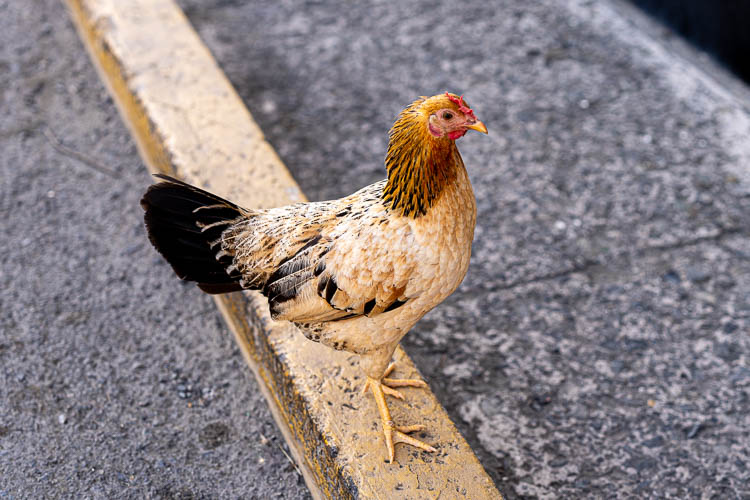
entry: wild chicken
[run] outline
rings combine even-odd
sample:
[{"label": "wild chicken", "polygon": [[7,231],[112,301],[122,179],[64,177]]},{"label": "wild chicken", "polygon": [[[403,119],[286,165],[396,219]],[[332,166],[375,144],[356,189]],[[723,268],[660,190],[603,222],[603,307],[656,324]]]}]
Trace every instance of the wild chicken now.
[{"label": "wild chicken", "polygon": [[213,294],[249,289],[260,290],[268,299],[272,318],[295,323],[307,338],[330,347],[358,354],[366,379],[364,390],[371,389],[380,413],[389,462],[394,462],[395,443],[405,443],[432,453],[433,447],[406,434],[425,429],[422,425],[398,426],[392,420],[385,395],[404,399],[396,387],[425,387],[422,380],[401,380],[386,378],[392,369],[391,359],[398,342],[423,315],[449,296],[463,280],[469,264],[476,214],[475,200],[469,178],[455,142],[469,130],[488,132],[462,97],[447,93],[418,99],[401,112],[390,131],[385,165],[389,176],[344,198],[260,210],[243,208],[210,193],[167,176],[147,190],[141,202],[150,241],[183,280],[194,281],[205,292]]}]

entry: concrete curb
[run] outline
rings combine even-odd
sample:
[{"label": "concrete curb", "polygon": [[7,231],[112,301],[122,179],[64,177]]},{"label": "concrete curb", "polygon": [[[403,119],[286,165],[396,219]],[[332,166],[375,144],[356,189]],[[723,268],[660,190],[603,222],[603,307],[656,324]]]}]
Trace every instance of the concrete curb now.
[{"label": "concrete curb", "polygon": [[[305,200],[302,193],[201,41],[173,0],[66,0],[80,34],[151,172],[169,173],[249,207],[277,206]],[[335,352],[304,339],[291,324],[273,322],[268,315],[266,300],[255,292],[216,297],[216,302],[232,332],[255,376],[314,498],[502,498],[471,450],[433,394],[424,390],[406,389],[407,403],[392,403],[394,417],[411,425],[402,412],[411,407],[428,429],[425,440],[439,448],[437,454],[423,454],[399,446],[395,464],[387,464],[375,404],[371,398],[359,396],[362,383],[356,356]],[[401,348],[396,353],[399,376],[413,376],[418,370]]]}]

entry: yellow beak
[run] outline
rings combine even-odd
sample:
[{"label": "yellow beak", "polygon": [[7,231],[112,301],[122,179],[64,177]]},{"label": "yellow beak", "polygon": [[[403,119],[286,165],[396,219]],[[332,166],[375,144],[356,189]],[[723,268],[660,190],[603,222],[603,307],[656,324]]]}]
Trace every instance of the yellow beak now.
[{"label": "yellow beak", "polygon": [[481,121],[477,121],[473,124],[466,127],[470,129],[487,134],[488,134],[488,131],[485,125]]}]

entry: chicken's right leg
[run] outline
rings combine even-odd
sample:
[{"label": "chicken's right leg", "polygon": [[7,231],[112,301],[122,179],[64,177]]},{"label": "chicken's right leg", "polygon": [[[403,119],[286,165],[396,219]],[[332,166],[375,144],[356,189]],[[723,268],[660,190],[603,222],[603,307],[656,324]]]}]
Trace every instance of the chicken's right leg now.
[{"label": "chicken's right leg", "polygon": [[385,390],[382,382],[368,376],[365,386],[371,389],[380,413],[386,444],[388,451],[388,459],[389,463],[393,463],[395,452],[395,444],[400,443],[408,444],[429,452],[435,452],[436,449],[425,443],[409,436],[405,433],[424,430],[424,425],[400,426],[396,426],[393,421],[385,399]]}]

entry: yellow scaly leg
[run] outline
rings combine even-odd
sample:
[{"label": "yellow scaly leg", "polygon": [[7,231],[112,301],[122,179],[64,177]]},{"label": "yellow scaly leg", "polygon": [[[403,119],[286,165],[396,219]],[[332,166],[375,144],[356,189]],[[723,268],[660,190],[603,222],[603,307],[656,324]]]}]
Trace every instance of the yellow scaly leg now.
[{"label": "yellow scaly leg", "polygon": [[[425,443],[409,436],[405,433],[424,430],[424,425],[400,426],[396,426],[393,421],[385,399],[386,389],[389,389],[381,381],[368,377],[365,384],[365,390],[369,387],[374,397],[380,413],[386,444],[388,451],[388,459],[389,463],[393,463],[395,452],[395,444],[402,443],[416,447],[429,452],[435,452],[436,449]],[[388,393],[391,395],[397,394],[397,398],[404,399],[400,392],[391,389]]]}]

